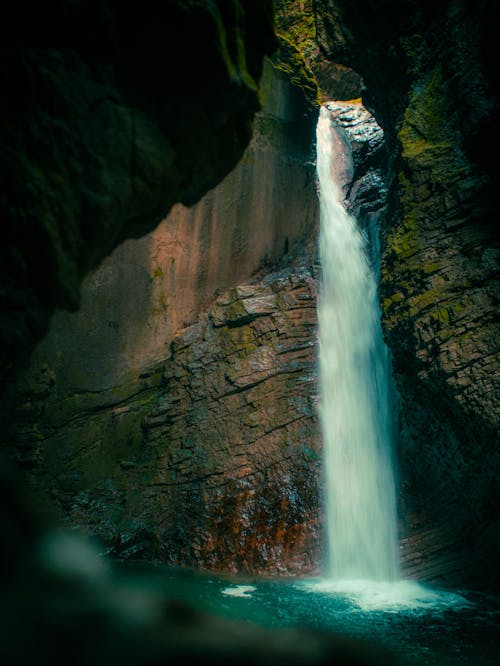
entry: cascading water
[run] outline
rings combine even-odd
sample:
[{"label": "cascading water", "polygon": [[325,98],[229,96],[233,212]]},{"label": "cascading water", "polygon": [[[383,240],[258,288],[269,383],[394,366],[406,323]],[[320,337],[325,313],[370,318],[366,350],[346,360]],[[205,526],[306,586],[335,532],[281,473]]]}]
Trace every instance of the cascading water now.
[{"label": "cascading water", "polygon": [[342,158],[338,151],[329,110],[322,106],[317,127],[317,169],[320,197],[320,253],[322,277],[318,307],[320,350],[320,410],[325,455],[326,511],[329,560],[329,577],[338,580],[365,579],[379,581],[397,580],[399,576],[396,528],[395,491],[391,455],[392,436],[389,403],[389,372],[388,353],[383,341],[377,295],[376,277],[367,257],[364,238],[354,218],[347,213],[342,204],[343,197],[339,185],[334,182],[332,172]]}]

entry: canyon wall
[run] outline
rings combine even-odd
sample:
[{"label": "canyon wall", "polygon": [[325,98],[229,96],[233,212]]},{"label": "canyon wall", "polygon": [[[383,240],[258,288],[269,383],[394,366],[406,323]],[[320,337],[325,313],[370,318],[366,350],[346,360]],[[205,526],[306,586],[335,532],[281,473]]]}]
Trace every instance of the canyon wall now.
[{"label": "canyon wall", "polygon": [[150,235],[123,243],[84,283],[78,313],[56,312],[48,335],[39,345],[6,394],[14,408],[5,442],[18,462],[29,474],[38,504],[64,521],[99,536],[109,552],[122,557],[139,557],[213,569],[267,573],[311,572],[319,561],[320,452],[315,405],[315,281],[313,277],[317,215],[317,199],[312,151],[313,112],[299,87],[291,85],[286,74],[267,61],[260,87],[262,111],[257,114],[253,139],[235,170],[191,208],[178,204]]},{"label": "canyon wall", "polygon": [[[66,36],[56,30],[25,37],[34,47],[24,50],[7,44],[2,69],[8,103],[4,111],[6,195],[1,199],[8,232],[2,248],[2,368],[19,372],[3,392],[3,443],[29,477],[39,505],[68,523],[98,534],[112,554],[225,569],[278,573],[311,571],[320,559],[319,443],[314,401],[314,236],[317,210],[311,148],[313,118],[301,92],[268,65],[260,87],[264,112],[256,118],[253,142],[233,172],[194,207],[175,206],[156,232],[121,246],[84,283],[81,312],[55,314],[51,332],[21,369],[20,361],[45,328],[54,306],[77,307],[79,282],[121,239],[150,230],[176,200],[192,203],[236,164],[249,137],[263,55],[273,44],[267,9],[237,2],[220,5],[178,2],[168,24],[192,28],[194,50],[184,48],[181,29],[169,40],[154,40],[156,27],[142,16],[142,30],[112,2],[112,16],[102,15],[94,46],[70,39],[81,8],[67,14]],[[363,12],[343,1],[283,2],[279,26],[287,71],[312,90],[310,71],[322,82],[324,96],[362,96],[384,129],[385,143],[373,148],[348,133],[357,118],[343,118],[355,155],[349,205],[374,240],[382,228],[381,296],[386,337],[392,352],[399,393],[400,527],[404,573],[435,582],[484,586],[498,583],[498,414],[495,379],[497,364],[498,245],[494,242],[497,138],[498,83],[495,73],[492,2],[398,3],[382,0],[368,3]],[[203,58],[212,75],[190,94]],[[301,6],[303,32],[284,16]],[[243,34],[261,36],[248,46]],[[157,91],[160,78],[171,84]],[[297,58],[303,48],[307,67]]]},{"label": "canyon wall", "polygon": [[[37,503],[62,521],[99,537],[107,552],[121,558],[143,559],[228,572],[290,575],[318,573],[322,558],[322,500],[321,443],[317,414],[316,263],[317,199],[314,166],[311,159],[310,106],[282,72],[267,63],[262,84],[263,110],[257,115],[255,136],[235,171],[191,209],[177,207],[151,235],[118,248],[84,284],[80,312],[56,314],[49,333],[11,387],[11,401],[17,405],[10,434],[15,445],[12,454],[29,473]],[[353,153],[344,176],[346,200],[375,244],[385,208],[385,146],[380,128],[358,102],[332,106],[332,121],[341,127],[346,152]]]}]

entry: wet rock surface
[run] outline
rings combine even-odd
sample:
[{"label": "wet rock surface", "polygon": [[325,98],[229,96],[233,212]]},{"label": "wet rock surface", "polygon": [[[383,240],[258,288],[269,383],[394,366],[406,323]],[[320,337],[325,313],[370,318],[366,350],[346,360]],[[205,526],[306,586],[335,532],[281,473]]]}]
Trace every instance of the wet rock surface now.
[{"label": "wet rock surface", "polygon": [[[25,411],[16,438],[30,442],[35,486],[42,485],[67,522],[101,538],[110,553],[125,558],[159,559],[173,565],[190,565],[214,570],[282,574],[314,572],[319,558],[320,526],[320,447],[315,401],[317,391],[315,374],[316,344],[315,280],[307,267],[297,267],[266,276],[261,282],[247,283],[223,293],[198,323],[186,329],[172,341],[170,357],[161,365],[142,372],[134,384],[93,395],[90,410],[83,409],[84,397],[77,395],[55,403],[50,401],[50,389],[32,394],[20,408]],[[76,400],[78,413],[72,412]]]},{"label": "wet rock surface", "polygon": [[[366,84],[365,98],[384,128],[389,153],[377,145],[367,151],[363,142],[355,149],[351,170],[361,177],[349,191],[349,203],[371,236],[375,218],[383,228],[382,291],[385,330],[392,351],[401,400],[399,456],[401,463],[401,502],[403,559],[408,570],[417,576],[451,584],[467,581],[485,585],[497,579],[498,510],[497,403],[494,380],[498,355],[497,342],[498,249],[494,242],[497,135],[498,84],[494,70],[491,3],[479,1],[469,12],[461,3],[450,2],[442,7],[428,2],[411,14],[398,2],[372,2],[362,14],[346,3],[316,0],[315,28],[323,56],[356,67]],[[119,367],[112,381],[103,381],[100,386],[72,386],[62,391],[59,374],[49,362],[26,374],[13,401],[3,400],[5,414],[17,407],[16,423],[5,439],[18,462],[33,475],[34,485],[50,489],[44,502],[66,516],[78,509],[78,522],[85,524],[90,514],[102,517],[102,533],[120,523],[124,492],[140,497],[141,479],[132,487],[116,484],[115,478],[139,468],[134,452],[164,416],[151,410],[167,374],[169,344],[181,328],[198,340],[199,328],[191,325],[212,299],[217,278],[167,332],[157,327],[162,353],[154,358],[147,355]],[[14,352],[38,335],[53,303],[70,303],[81,273],[65,263],[64,252],[53,262],[51,253],[61,246],[81,247],[67,226],[68,235],[50,249],[37,231],[29,238],[36,250],[27,264],[15,251],[6,257],[6,271],[16,268],[5,294],[15,313],[1,332],[15,340]],[[228,292],[211,312],[213,330],[230,335],[277,317],[272,294],[265,292],[247,298]],[[271,366],[280,355],[267,345],[249,355],[242,366],[228,368],[226,381],[236,395],[273,380]],[[158,552],[158,533],[144,520],[134,517],[120,533],[107,540],[116,553]],[[69,62],[72,82],[88,77],[74,56],[57,57],[36,51],[35,62],[52,63],[45,71],[66,72]],[[279,262],[302,236],[287,237],[279,225],[268,256],[258,255],[261,264]],[[73,445],[83,461],[81,466],[60,468],[66,444],[65,428],[75,429]],[[36,279],[47,265],[57,265],[57,275],[70,275],[63,288],[73,293],[62,297],[59,286]],[[66,88],[66,76],[49,75],[41,101]],[[169,272],[155,275],[162,286],[153,299],[162,320],[164,304],[157,294],[168,289]],[[357,111],[349,110],[346,117],[346,137],[350,130],[356,147]],[[271,119],[259,119],[260,141],[269,128],[273,137],[282,136]],[[27,275],[36,288],[27,302],[13,292],[26,285]],[[248,274],[259,267],[254,264],[233,283],[222,282],[221,288],[248,285]],[[231,240],[231,252],[251,243],[239,230]],[[36,185],[33,198],[39,206],[50,168]],[[106,152],[112,143],[103,141],[101,119],[97,125],[98,147]],[[127,81],[123,95],[135,105],[137,90]],[[96,214],[98,241],[108,222]],[[34,120],[35,142],[51,143],[51,133],[41,138]],[[110,249],[106,242],[89,260],[91,264]],[[58,196],[61,189],[57,174],[49,190]],[[199,383],[201,359],[189,371]],[[17,127],[15,104],[5,117]],[[119,358],[125,359],[117,338],[110,337]],[[110,332],[119,330],[115,316],[106,321]],[[198,286],[209,282],[203,269],[197,274]],[[25,319],[25,306],[38,317],[38,322]],[[118,366],[114,360],[102,375],[113,374]],[[372,165],[368,176],[355,165]],[[156,274],[153,262],[143,284]],[[70,86],[68,90],[78,103],[80,93]],[[86,490],[99,486],[100,499]],[[143,229],[140,214],[131,225]],[[115,112],[114,98],[103,105]],[[185,543],[176,533],[170,542]],[[312,29],[310,5],[306,24]],[[63,212],[68,221],[71,201]],[[386,171],[379,165],[388,157]],[[91,360],[82,355],[82,367]],[[135,342],[143,340],[138,329]]]},{"label": "wet rock surface", "polygon": [[[190,208],[178,204],[156,230],[144,238],[121,245],[84,283],[80,312],[55,314],[49,334],[4,393],[4,411],[12,406],[3,441],[10,454],[28,474],[38,503],[59,519],[102,537],[108,551],[121,558],[139,558],[230,571],[284,573],[312,571],[318,561],[320,507],[318,435],[315,408],[315,295],[310,265],[314,262],[317,201],[310,140],[311,110],[299,87],[291,85],[286,75],[266,60],[260,90],[262,109],[256,116],[254,137],[235,170],[217,187]],[[273,275],[271,266],[289,265],[296,268]]]},{"label": "wet rock surface", "polygon": [[[223,202],[247,201],[248,173],[264,171],[275,149],[289,165],[287,186],[278,180],[264,199],[291,203],[300,196],[301,208],[289,216],[288,247],[284,255],[282,218],[274,216],[274,261],[292,265],[274,272],[266,270],[225,290],[207,307],[202,307],[217,282],[224,284],[224,272],[211,275],[211,252],[199,264],[201,280],[192,280],[188,269],[183,276],[181,249],[188,248],[190,263],[197,256],[184,233],[182,244],[168,238],[167,226],[149,237],[147,251],[132,248],[109,259],[84,290],[84,309],[81,314],[55,318],[51,335],[44,341],[11,390],[10,403],[16,405],[10,439],[14,444],[12,454],[30,475],[37,501],[64,521],[101,537],[109,553],[121,558],[155,560],[222,571],[293,574],[313,573],[320,564],[322,499],[320,438],[316,409],[316,295],[315,250],[316,188],[306,157],[278,126],[276,118],[283,113],[274,93],[273,133],[264,133],[270,119],[259,115],[257,134],[242,163],[243,174],[228,179],[207,199],[221,202],[213,211],[214,250],[223,251],[225,238],[247,235],[249,248],[241,244],[240,265],[231,267],[231,276],[251,271],[270,228],[262,225],[258,195],[253,206],[238,207],[241,214],[234,228]],[[338,104],[332,114],[332,123],[342,125],[346,151],[345,178],[349,205],[356,208],[368,233],[376,233],[377,221],[384,211],[384,187],[375,196],[361,181],[383,177],[383,143],[380,129],[359,104]],[[155,262],[141,264],[159,284],[155,287],[169,308],[150,311],[142,281],[117,282],[109,295],[109,278],[142,263],[149,255]],[[114,293],[117,327],[88,328],[93,304],[108,306]],[[178,308],[168,289],[173,274],[169,269],[173,255],[185,316],[169,319],[168,312]],[[144,321],[127,307],[127,295],[143,307]],[[189,213],[193,220],[203,217],[208,205],[205,199]],[[274,182],[267,178],[254,181],[257,193]],[[354,173],[363,174],[359,184],[349,188]],[[306,251],[302,259],[292,257],[302,246]],[[136,339],[142,354],[132,356]]]}]

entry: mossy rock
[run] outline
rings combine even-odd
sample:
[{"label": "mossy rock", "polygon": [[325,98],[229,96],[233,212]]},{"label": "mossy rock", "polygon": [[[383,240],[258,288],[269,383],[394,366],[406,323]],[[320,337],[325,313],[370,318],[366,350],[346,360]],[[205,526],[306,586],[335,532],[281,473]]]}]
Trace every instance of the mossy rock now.
[{"label": "mossy rock", "polygon": [[300,88],[311,107],[316,108],[321,105],[321,99],[319,87],[315,77],[313,73],[300,50],[285,36],[278,34],[278,40],[279,46],[272,59],[272,63],[277,69],[286,73],[292,84]]}]

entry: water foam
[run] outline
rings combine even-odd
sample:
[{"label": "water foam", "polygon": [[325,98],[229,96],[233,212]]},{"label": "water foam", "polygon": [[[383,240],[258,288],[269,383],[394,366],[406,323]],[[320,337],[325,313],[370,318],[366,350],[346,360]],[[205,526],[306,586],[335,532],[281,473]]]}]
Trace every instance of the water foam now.
[{"label": "water foam", "polygon": [[332,595],[346,599],[362,611],[376,611],[397,612],[414,609],[431,610],[463,609],[472,606],[470,602],[459,594],[432,588],[411,580],[386,581],[358,580],[346,580],[338,581],[324,578],[300,582],[300,586],[308,592]]},{"label": "water foam", "polygon": [[225,588],[220,592],[227,596],[245,598],[251,597],[251,592],[254,592],[256,589],[256,587],[251,585],[237,585],[230,587]]}]

